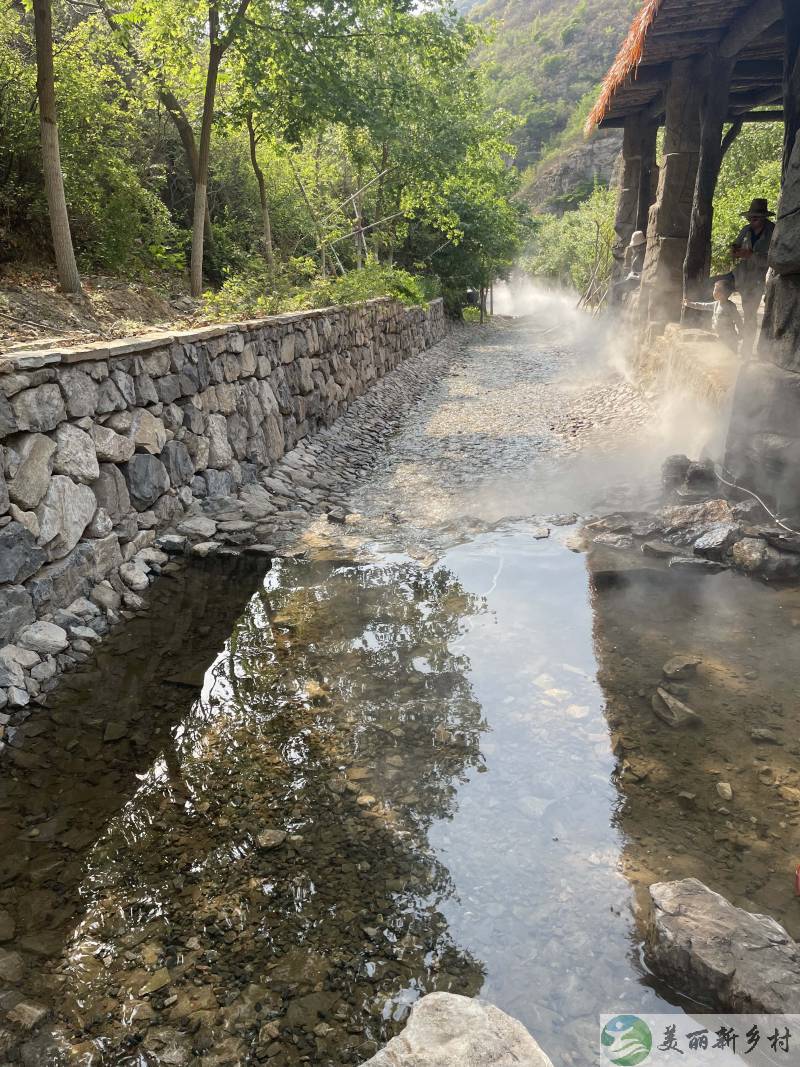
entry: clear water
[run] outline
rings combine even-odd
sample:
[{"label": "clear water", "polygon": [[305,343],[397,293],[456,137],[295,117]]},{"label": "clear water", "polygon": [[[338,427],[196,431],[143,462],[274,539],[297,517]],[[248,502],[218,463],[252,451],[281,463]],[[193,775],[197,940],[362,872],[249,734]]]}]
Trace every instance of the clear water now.
[{"label": "clear water", "polygon": [[[5,1059],[30,1063],[360,1064],[399,1029],[414,999],[433,988],[481,995],[522,1019],[557,1064],[593,1063],[600,1011],[679,1010],[680,994],[658,987],[640,958],[642,888],[655,879],[695,874],[734,899],[798,926],[790,878],[800,846],[794,648],[800,603],[792,590],[778,593],[728,575],[689,585],[664,572],[571,553],[561,543],[568,530],[537,541],[528,523],[484,530],[427,561],[387,551],[367,561],[283,562],[270,572],[212,567],[161,580],[152,595],[154,609],[111,639],[85,671],[67,678],[49,714],[35,715],[16,739],[0,796],[0,919],[16,927],[0,953],[0,1008],[32,1000],[50,1013],[33,1031],[0,1030]],[[655,720],[648,703],[665,658],[689,650],[704,660],[686,698],[707,720],[700,735],[680,736]],[[749,734],[755,722],[775,730],[781,744],[755,744]],[[716,780],[732,781],[735,801],[725,807],[716,792]],[[755,637],[771,625],[768,647]]]}]

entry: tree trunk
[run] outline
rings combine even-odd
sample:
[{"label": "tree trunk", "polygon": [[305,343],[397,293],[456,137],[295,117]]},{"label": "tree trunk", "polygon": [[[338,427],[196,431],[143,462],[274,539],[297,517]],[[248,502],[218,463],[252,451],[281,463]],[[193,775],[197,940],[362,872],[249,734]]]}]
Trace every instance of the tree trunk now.
[{"label": "tree trunk", "polygon": [[37,64],[37,91],[39,104],[43,173],[56,263],[60,286],[67,293],[81,293],[81,283],[75,259],[65,196],[60,156],[54,81],[51,13],[50,0],[33,0]]},{"label": "tree trunk", "polygon": [[257,157],[257,141],[252,112],[248,112],[246,119],[248,130],[251,162],[258,185],[263,229],[262,240],[265,259],[270,270],[274,270],[274,252],[271,227],[271,221],[264,174]]},{"label": "tree trunk", "polygon": [[701,124],[701,141],[687,247],[684,265],[684,295],[689,299],[696,299],[704,293],[710,272],[713,213],[713,200],[722,161],[723,130],[729,108],[730,80],[735,60],[712,55],[704,58],[707,82],[700,108]]},{"label": "tree trunk", "polygon": [[[382,144],[379,172],[380,176],[376,193],[375,218],[380,220],[383,216],[384,206],[385,173],[388,161],[388,144],[384,141]],[[375,230],[375,250],[376,258],[381,262],[381,257],[382,243],[379,229]]]},{"label": "tree trunk", "polygon": [[[159,97],[175,126],[180,138],[184,151],[187,166],[193,182],[196,186],[198,176],[199,160],[196,141],[193,129],[179,101],[171,91],[162,87],[159,91]],[[204,241],[207,247],[213,246],[213,235],[208,200],[206,196],[204,228]]]},{"label": "tree trunk", "polygon": [[197,173],[195,189],[191,257],[191,295],[196,298],[202,297],[203,277],[204,229],[207,194],[211,136],[218,74],[224,48],[218,40],[219,18],[217,7],[213,3],[209,9],[209,54],[201,126]]}]

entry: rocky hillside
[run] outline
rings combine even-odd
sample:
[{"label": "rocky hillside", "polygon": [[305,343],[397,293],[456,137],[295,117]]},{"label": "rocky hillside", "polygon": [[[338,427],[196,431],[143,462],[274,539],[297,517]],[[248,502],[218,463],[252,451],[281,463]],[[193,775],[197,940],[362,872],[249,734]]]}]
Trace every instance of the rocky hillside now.
[{"label": "rocky hillside", "polygon": [[[610,174],[608,162],[616,154],[608,144],[592,150],[585,167],[575,150],[582,138],[582,121],[640,3],[634,0],[475,0],[460,0],[459,9],[473,20],[493,28],[493,38],[485,47],[481,57],[489,61],[491,105],[505,108],[522,118],[523,124],[517,136],[519,167],[534,167],[526,182],[529,198],[536,206],[552,206],[541,201],[554,169],[559,173],[553,207],[568,204],[573,191],[579,196],[583,185],[590,187],[595,176],[607,180]],[[547,156],[548,182],[537,181],[536,164]],[[565,171],[559,172],[559,158],[565,158]]]}]

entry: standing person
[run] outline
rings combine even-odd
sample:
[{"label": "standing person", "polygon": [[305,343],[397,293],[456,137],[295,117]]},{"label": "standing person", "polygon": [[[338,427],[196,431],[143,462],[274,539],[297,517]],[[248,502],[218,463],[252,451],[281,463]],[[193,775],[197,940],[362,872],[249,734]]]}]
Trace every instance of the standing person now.
[{"label": "standing person", "polygon": [[722,343],[735,353],[738,349],[743,333],[742,319],[738,310],[730,298],[736,287],[733,273],[716,277],[713,292],[714,302],[684,301],[684,306],[697,310],[712,312],[712,329]]},{"label": "standing person", "polygon": [[611,303],[622,303],[626,295],[636,291],[640,288],[646,250],[647,239],[643,231],[637,229],[632,235],[628,248],[626,249],[623,270],[627,265],[628,271],[624,278],[613,284]]},{"label": "standing person", "polygon": [[768,266],[768,254],[774,228],[774,212],[768,209],[768,201],[763,198],[754,198],[748,211],[741,213],[748,220],[731,246],[732,255],[737,262],[735,270],[736,285],[741,295],[744,320],[742,354],[745,359],[752,354],[758,326],[758,314],[765,287],[765,283]]}]

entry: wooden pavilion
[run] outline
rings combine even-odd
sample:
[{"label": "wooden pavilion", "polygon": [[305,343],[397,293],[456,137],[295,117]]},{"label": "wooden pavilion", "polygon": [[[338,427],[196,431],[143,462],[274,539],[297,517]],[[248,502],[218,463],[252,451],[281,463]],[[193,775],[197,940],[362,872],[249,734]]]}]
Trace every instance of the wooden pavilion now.
[{"label": "wooden pavilion", "polygon": [[[783,120],[785,130],[782,191],[771,249],[766,311],[757,362],[744,365],[739,377],[728,444],[728,462],[740,477],[792,510],[800,513],[800,137],[800,0],[645,0],[607,77],[587,126],[623,128],[623,173],[616,220],[615,258],[620,262],[634,229],[643,229],[648,237],[638,310],[644,344],[681,316],[683,298],[706,288],[710,268],[713,201],[722,158],[744,123]],[[659,127],[664,126],[663,157],[657,167],[656,138]]]}]

